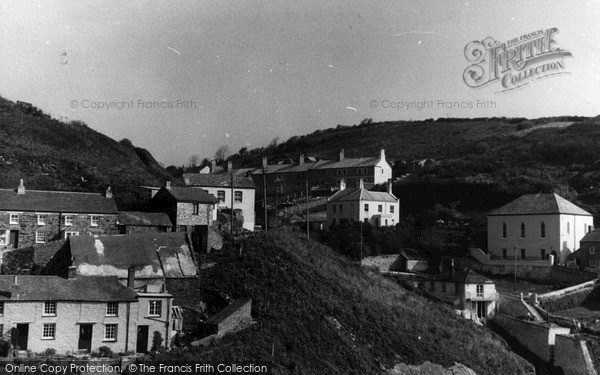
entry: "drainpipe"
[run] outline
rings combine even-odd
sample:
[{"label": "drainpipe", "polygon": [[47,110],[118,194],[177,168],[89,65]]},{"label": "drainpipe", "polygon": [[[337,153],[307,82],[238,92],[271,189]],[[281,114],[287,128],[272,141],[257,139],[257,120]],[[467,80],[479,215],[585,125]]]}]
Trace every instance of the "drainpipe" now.
[{"label": "drainpipe", "polygon": [[130,322],[130,315],[131,311],[130,306],[131,302],[129,301],[127,302],[126,317],[126,337],[125,348],[125,352],[126,354],[129,350],[128,351],[129,337],[129,332],[130,326],[129,328]]}]

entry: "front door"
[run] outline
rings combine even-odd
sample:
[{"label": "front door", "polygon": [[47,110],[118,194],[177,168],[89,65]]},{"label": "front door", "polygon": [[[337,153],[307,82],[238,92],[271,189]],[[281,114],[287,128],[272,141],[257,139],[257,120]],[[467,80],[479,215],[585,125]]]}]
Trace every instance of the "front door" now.
[{"label": "front door", "polygon": [[16,330],[15,334],[16,334],[15,344],[19,347],[20,350],[27,350],[28,336],[29,325],[27,324],[17,324]]},{"label": "front door", "polygon": [[477,317],[480,318],[485,318],[486,316],[486,305],[485,301],[477,301],[477,307],[476,305],[477,311]]},{"label": "front door", "polygon": [[9,241],[13,248],[18,248],[19,232],[18,230],[10,230]]},{"label": "front door", "polygon": [[139,327],[138,325],[137,336],[136,352],[139,353],[146,353],[148,350],[148,342],[149,326],[147,325],[141,325]]},{"label": "front door", "polygon": [[79,340],[78,349],[82,350],[86,350],[91,353],[92,339],[93,325],[91,324],[82,324],[80,325],[79,334]]}]

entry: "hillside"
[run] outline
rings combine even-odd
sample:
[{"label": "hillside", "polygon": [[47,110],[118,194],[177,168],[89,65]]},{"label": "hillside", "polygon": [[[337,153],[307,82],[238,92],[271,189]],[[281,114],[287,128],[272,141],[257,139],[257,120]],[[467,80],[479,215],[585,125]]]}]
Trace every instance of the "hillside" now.
[{"label": "hillside", "polygon": [[[410,194],[411,198],[403,209],[404,213],[413,213],[440,203],[446,204],[458,201],[460,211],[485,211],[503,204],[524,193],[556,191],[594,213],[600,213],[600,149],[596,146],[600,138],[600,118],[557,117],[530,120],[519,118],[444,119],[421,121],[401,121],[376,123],[365,121],[358,125],[319,130],[307,135],[293,137],[277,146],[244,151],[229,157],[238,165],[258,166],[263,155],[267,156],[271,162],[290,159],[295,161],[300,153],[321,158],[336,158],[338,149],[344,148],[346,157],[376,155],[380,146],[385,147],[387,159],[396,163],[393,176],[398,177],[407,172],[412,176],[396,184],[395,190],[401,197]],[[436,166],[414,170],[402,163],[431,157],[438,161]]]},{"label": "hillside", "polygon": [[143,192],[139,190],[139,185],[158,185],[171,178],[146,150],[134,146],[127,140],[118,142],[90,128],[82,122],[75,121],[65,123],[52,119],[36,108],[29,110],[17,109],[12,102],[0,98],[0,188],[14,188],[18,185],[19,179],[23,178],[28,189],[85,191],[96,192],[103,191],[108,184],[112,186],[120,209],[131,207],[141,203]]},{"label": "hillside", "polygon": [[[478,374],[525,374],[526,363],[507,349],[506,345],[491,331],[456,316],[450,307],[433,302],[380,276],[368,273],[336,255],[328,248],[298,234],[279,232],[260,233],[245,242],[241,256],[236,251],[230,254],[208,255],[203,261],[217,262],[216,266],[205,271],[201,279],[202,287],[232,298],[251,297],[253,301],[252,315],[258,324],[234,334],[230,334],[205,348],[179,353],[184,357],[217,363],[265,362],[272,364],[277,373],[322,374],[373,374],[392,367],[395,363],[420,364],[428,360],[447,367],[459,362],[471,368]],[[169,289],[175,296],[175,304],[198,310],[200,296],[196,288],[170,281]]]}]

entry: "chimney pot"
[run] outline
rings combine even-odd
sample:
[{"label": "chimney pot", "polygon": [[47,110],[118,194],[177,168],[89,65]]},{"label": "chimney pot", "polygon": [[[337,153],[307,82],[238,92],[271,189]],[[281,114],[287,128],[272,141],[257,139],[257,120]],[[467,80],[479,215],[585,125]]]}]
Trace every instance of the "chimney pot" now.
[{"label": "chimney pot", "polygon": [[344,155],[344,149],[340,149],[339,152],[338,157],[338,161],[339,161],[343,160],[345,156]]},{"label": "chimney pot", "polygon": [[165,187],[168,189],[172,188],[171,187],[171,181],[166,181]]},{"label": "chimney pot", "polygon": [[109,199],[113,198],[113,195],[112,190],[110,186],[108,186],[105,193],[105,198]]},{"label": "chimney pot", "polygon": [[267,157],[263,157],[262,160],[262,165],[263,167],[267,167],[268,164]]},{"label": "chimney pot", "polygon": [[303,165],[304,163],[304,159],[305,157],[302,153],[299,157],[298,163],[299,165]]},{"label": "chimney pot", "polygon": [[346,182],[345,179],[340,179],[340,182],[339,187],[340,191],[345,190],[346,186]]},{"label": "chimney pot", "polygon": [[127,281],[127,287],[132,288],[134,288],[135,274],[135,269],[133,265],[128,268]]},{"label": "chimney pot", "polygon": [[25,194],[25,189],[23,179],[20,179],[19,185],[17,189],[17,193],[20,194]]},{"label": "chimney pot", "polygon": [[227,171],[232,171],[233,169],[233,163],[232,161],[228,161],[227,164]]}]

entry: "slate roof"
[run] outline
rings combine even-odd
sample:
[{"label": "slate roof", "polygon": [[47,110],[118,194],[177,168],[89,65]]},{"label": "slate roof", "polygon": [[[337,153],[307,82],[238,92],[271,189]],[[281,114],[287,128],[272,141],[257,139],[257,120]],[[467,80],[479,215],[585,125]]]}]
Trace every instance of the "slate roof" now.
[{"label": "slate roof", "polygon": [[532,194],[524,195],[511,202],[504,206],[490,212],[487,216],[510,215],[529,215],[552,214],[570,214],[588,216],[593,215],[572,203],[556,194],[540,194]]},{"label": "slate roof", "polygon": [[340,161],[325,160],[321,160],[315,163],[313,169],[329,169],[342,168],[363,167],[376,166],[381,160],[379,156],[376,157],[360,158],[345,158]]},{"label": "slate roof", "polygon": [[451,275],[449,270],[444,271],[432,277],[437,281],[442,281],[458,283],[465,283],[469,284],[480,283],[493,283],[493,280],[490,279],[472,270],[467,268],[468,269],[459,270],[455,269]]},{"label": "slate roof", "polygon": [[127,278],[127,271],[130,266],[134,266],[136,271],[136,278],[156,278],[169,277],[173,278],[192,277],[197,276],[197,270],[185,232],[169,232],[167,233],[139,233],[122,235],[90,236],[73,236],[69,238],[69,243],[73,265],[77,267],[77,273],[81,275],[115,275],[123,278]]},{"label": "slate roof", "polygon": [[[213,174],[187,173],[183,175],[184,181],[187,186],[208,187],[225,187],[223,188],[231,187],[231,174]],[[234,174],[233,183],[233,188],[255,189],[255,186],[251,178],[240,176]]]},{"label": "slate roof", "polygon": [[329,198],[328,202],[345,201],[355,201],[362,200],[366,201],[389,202],[398,202],[398,199],[393,196],[393,195],[386,192],[382,192],[370,191],[365,189],[355,188],[346,188],[346,189],[339,191],[330,198]]},{"label": "slate roof", "polygon": [[165,190],[169,192],[177,201],[181,202],[204,203],[217,203],[218,199],[212,195],[201,189],[185,187],[185,188],[176,187],[166,188],[162,187],[161,190]]},{"label": "slate roof", "polygon": [[19,194],[13,189],[0,189],[0,210],[7,211],[24,211],[76,213],[117,214],[118,210],[115,202],[113,198],[107,198],[98,193],[69,192],[61,191],[53,191],[25,190],[25,194]]},{"label": "slate roof", "polygon": [[0,301],[118,301],[135,300],[137,296],[136,292],[128,288],[119,282],[117,277],[106,276],[102,277],[93,276],[83,277],[78,277],[74,279],[66,279],[56,276],[0,275]]},{"label": "slate roof", "polygon": [[586,234],[580,241],[581,242],[600,242],[600,230],[595,230]]},{"label": "slate roof", "polygon": [[158,212],[148,212],[126,211],[120,211],[118,215],[117,225],[134,226],[145,226],[168,227],[173,226],[169,217],[166,213]]},{"label": "slate roof", "polygon": [[401,250],[400,251],[400,255],[402,255],[405,259],[410,260],[428,260],[428,257],[426,256],[421,252],[415,249],[409,248],[405,248]]},{"label": "slate roof", "polygon": [[208,318],[203,324],[217,324],[217,325],[244,306],[252,301],[250,298],[238,298],[229,305],[220,311]]}]

